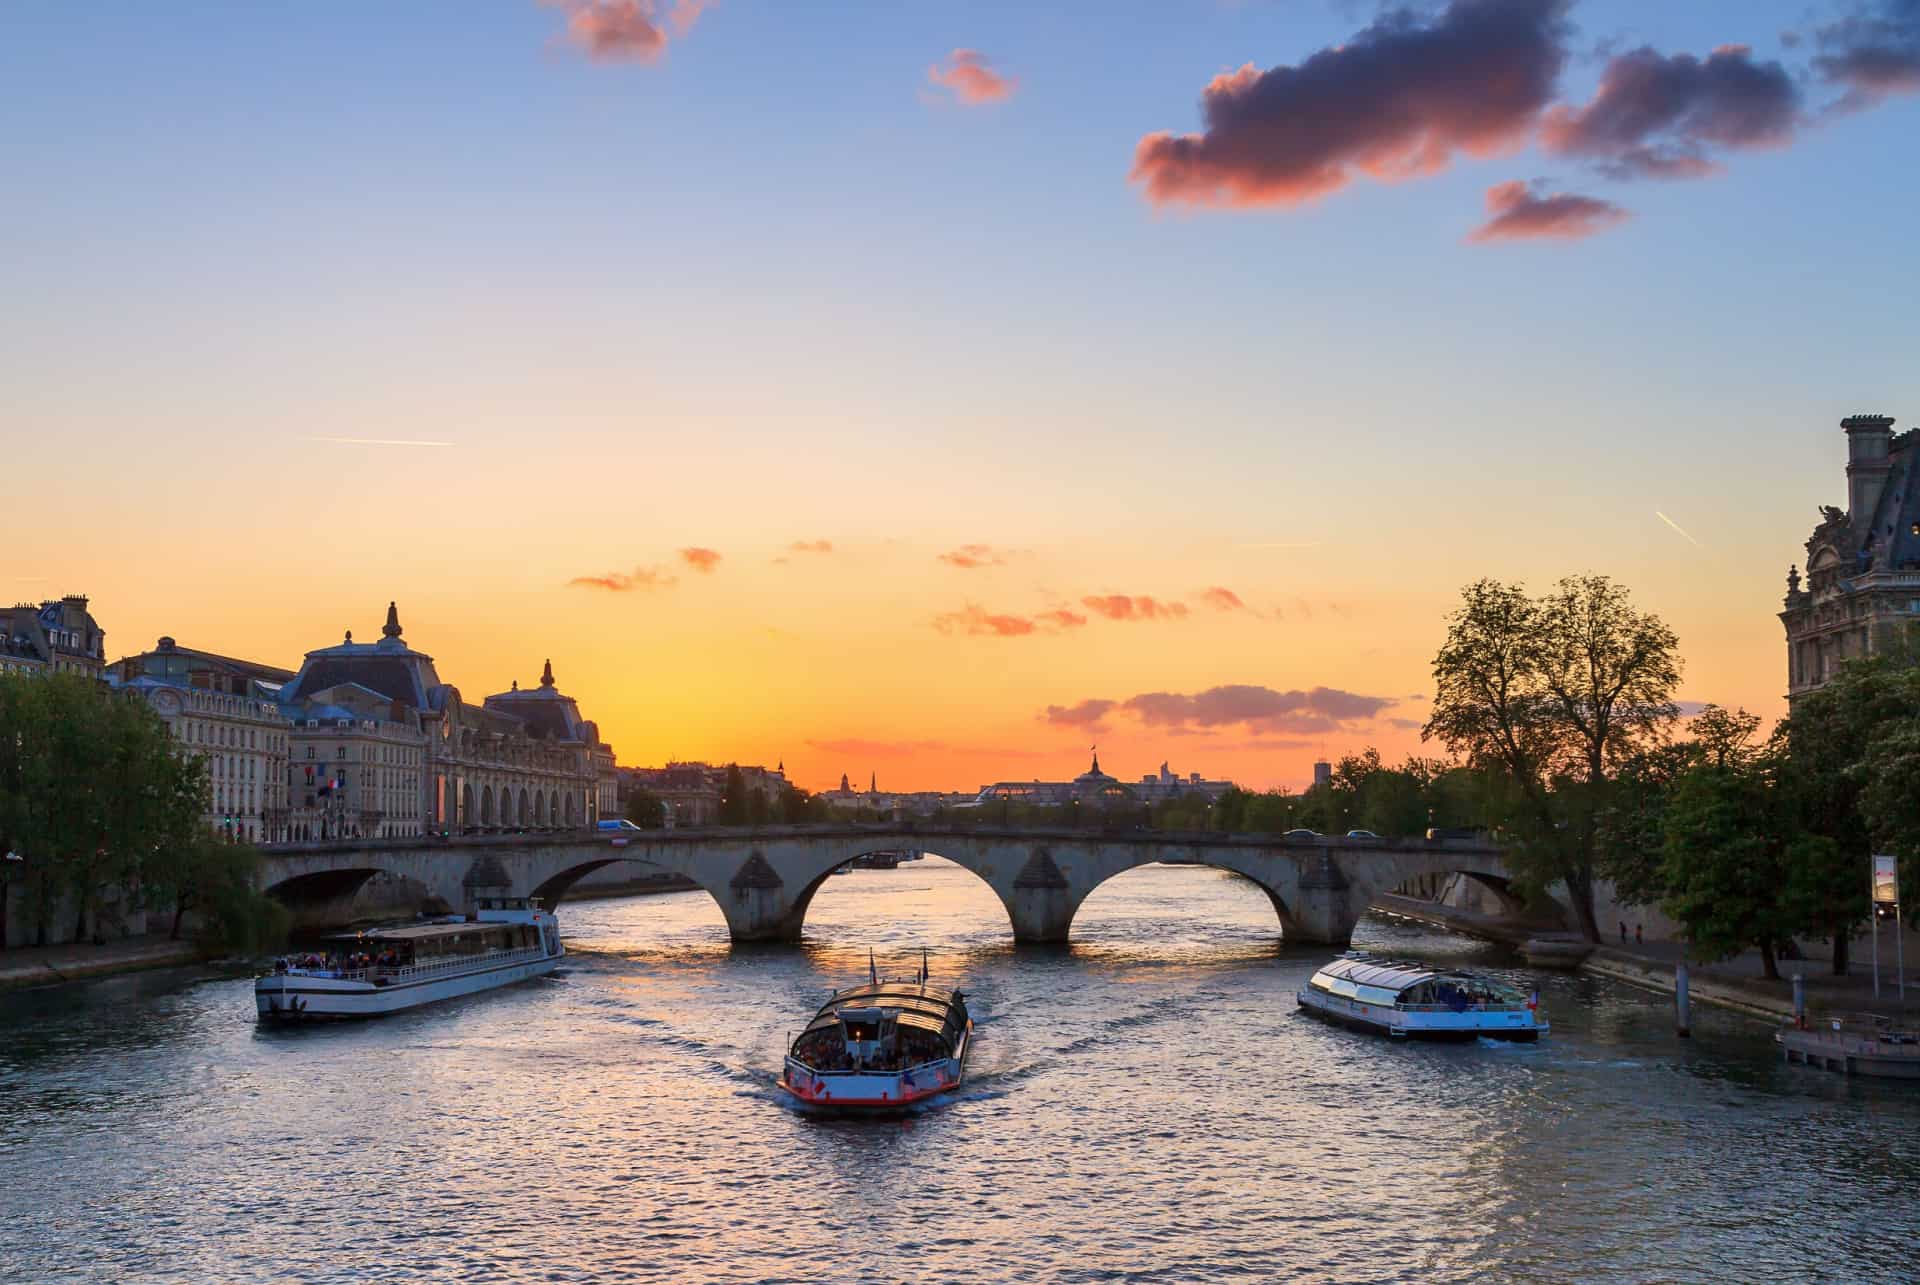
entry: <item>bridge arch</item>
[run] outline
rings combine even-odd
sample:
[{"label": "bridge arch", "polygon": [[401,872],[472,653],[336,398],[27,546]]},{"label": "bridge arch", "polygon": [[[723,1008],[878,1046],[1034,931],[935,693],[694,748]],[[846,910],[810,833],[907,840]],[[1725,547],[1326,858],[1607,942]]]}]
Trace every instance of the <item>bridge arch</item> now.
[{"label": "bridge arch", "polygon": [[528,794],[524,786],[519,792],[516,808],[516,824],[523,828],[527,827],[531,824]]},{"label": "bridge arch", "polygon": [[480,795],[480,806],[479,825],[489,827],[494,824],[494,798],[492,786],[483,784]]},{"label": "bridge arch", "polygon": [[[1066,925],[1069,934],[1086,902],[1102,889],[1117,880],[1157,865],[1175,869],[1184,868],[1217,871],[1256,888],[1264,895],[1273,910],[1282,940],[1298,937],[1303,927],[1289,906],[1289,899],[1298,897],[1297,873],[1291,861],[1272,859],[1236,860],[1216,858],[1204,852],[1183,852],[1166,854],[1111,870],[1082,892],[1073,906]],[[1168,855],[1178,859],[1169,862]]]}]

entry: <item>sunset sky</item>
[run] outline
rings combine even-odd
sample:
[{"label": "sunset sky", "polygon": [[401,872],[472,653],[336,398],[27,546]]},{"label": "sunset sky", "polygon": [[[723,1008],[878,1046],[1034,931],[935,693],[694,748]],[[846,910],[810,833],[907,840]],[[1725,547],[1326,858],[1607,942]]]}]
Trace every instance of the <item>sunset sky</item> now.
[{"label": "sunset sky", "polygon": [[0,14],[0,419],[7,479],[0,596],[90,593],[114,658],[159,637],[293,668],[307,649],[377,635],[386,604],[469,699],[554,670],[628,765],[685,757],[785,764],[798,783],[957,788],[1082,771],[1090,743],[1123,779],[1158,767],[1298,788],[1323,753],[1417,750],[1433,654],[1460,586],[1483,574],[1545,587],[1574,571],[1615,575],[1681,634],[1686,698],[1784,712],[1780,595],[1822,503],[1845,503],[1843,414],[1920,415],[1915,250],[1920,13],[1917,0],[1458,0],[1386,13],[1368,0],[1120,0],[803,4],[788,0],[340,0],[311,4],[22,0]]}]

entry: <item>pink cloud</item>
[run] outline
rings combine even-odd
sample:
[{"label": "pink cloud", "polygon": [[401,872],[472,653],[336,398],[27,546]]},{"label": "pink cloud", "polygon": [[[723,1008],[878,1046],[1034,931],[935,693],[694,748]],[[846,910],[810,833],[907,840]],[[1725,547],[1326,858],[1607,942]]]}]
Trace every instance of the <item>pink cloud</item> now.
[{"label": "pink cloud", "polygon": [[711,0],[672,0],[663,17],[661,0],[540,0],[543,5],[561,10],[566,16],[565,39],[592,61],[653,63],[663,54],[669,41],[669,25],[673,36],[685,35]]},{"label": "pink cloud", "polygon": [[1049,705],[1043,716],[1045,722],[1057,726],[1068,726],[1085,729],[1099,726],[1116,705],[1113,700],[1088,699],[1071,706]]},{"label": "pink cloud", "polygon": [[946,635],[1016,637],[1042,632],[1055,633],[1083,626],[1087,623],[1087,617],[1063,608],[1043,612],[1034,617],[989,612],[975,603],[968,603],[963,609],[935,616],[933,626]]},{"label": "pink cloud", "polygon": [[1150,133],[1137,144],[1131,177],[1154,205],[1208,208],[1291,207],[1331,194],[1363,175],[1386,183],[1426,176],[1444,170],[1456,153],[1485,158],[1524,144],[1554,94],[1564,58],[1566,0],[1454,0],[1444,11],[1426,20],[1397,7],[1343,44],[1320,50],[1298,65],[1260,71],[1251,64],[1213,78],[1202,95],[1203,131],[1195,134]]},{"label": "pink cloud", "polygon": [[1122,701],[1087,700],[1072,706],[1048,706],[1040,717],[1053,725],[1085,726],[1121,712],[1164,735],[1200,735],[1237,725],[1256,736],[1323,734],[1342,730],[1351,724],[1370,722],[1398,703],[1392,698],[1363,695],[1325,687],[1281,691],[1258,685],[1223,685],[1195,693],[1158,692],[1142,693]]},{"label": "pink cloud", "polygon": [[1571,194],[1548,195],[1522,181],[1516,180],[1490,187],[1485,195],[1489,219],[1468,236],[1469,241],[1481,243],[1504,240],[1548,239],[1574,240],[1592,236],[1630,218],[1630,212],[1609,201]]},{"label": "pink cloud", "polygon": [[929,83],[951,90],[959,103],[971,106],[1003,101],[1011,97],[1017,88],[1017,81],[993,70],[987,57],[975,50],[960,48],[953,51],[945,65],[934,65],[927,70]]},{"label": "pink cloud", "polygon": [[567,582],[568,586],[597,589],[612,592],[628,592],[669,587],[677,583],[677,578],[665,573],[662,569],[640,567],[629,573],[611,572],[601,576],[578,576]]},{"label": "pink cloud", "polygon": [[1014,637],[1035,633],[1037,626],[1033,620],[1025,617],[990,613],[976,604],[969,603],[962,610],[935,616],[934,627],[942,633],[976,636]]},{"label": "pink cloud", "polygon": [[684,562],[702,574],[709,574],[714,570],[722,559],[722,555],[713,549],[701,547],[687,547],[679,550],[679,555]]},{"label": "pink cloud", "polygon": [[1239,611],[1247,609],[1243,600],[1231,590],[1218,586],[1213,586],[1202,592],[1199,596],[1203,602],[1221,611]]},{"label": "pink cloud", "polygon": [[796,553],[822,555],[831,554],[834,550],[832,543],[824,539],[810,541],[795,541],[789,547],[790,551]]},{"label": "pink cloud", "polygon": [[1545,149],[1557,155],[1593,159],[1609,177],[1698,178],[1717,172],[1719,165],[1708,155],[1712,148],[1738,149],[1787,145],[1801,120],[1800,93],[1790,73],[1777,61],[1756,62],[1746,46],[1730,45],[1714,49],[1705,60],[1686,54],[1665,56],[1646,46],[1610,59],[1593,100],[1584,107],[1557,106],[1546,114],[1541,135]]},{"label": "pink cloud", "polygon": [[1144,620],[1167,620],[1183,618],[1189,614],[1186,605],[1178,602],[1163,602],[1151,596],[1132,596],[1121,594],[1087,596],[1081,599],[1082,605],[1107,619],[1117,621]]},{"label": "pink cloud", "polygon": [[1841,110],[1858,110],[1874,106],[1891,95],[1920,93],[1920,4],[1912,0],[1865,0],[1840,19],[1816,30],[1815,40],[1822,52],[1813,60],[1816,71],[1830,83],[1846,88],[1847,95],[1838,105]]}]

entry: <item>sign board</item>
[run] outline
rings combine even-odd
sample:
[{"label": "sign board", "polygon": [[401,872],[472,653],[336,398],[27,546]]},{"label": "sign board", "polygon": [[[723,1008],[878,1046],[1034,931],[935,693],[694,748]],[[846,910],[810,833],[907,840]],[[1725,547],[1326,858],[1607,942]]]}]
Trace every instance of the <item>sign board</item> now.
[{"label": "sign board", "polygon": [[1873,865],[1872,882],[1872,898],[1876,903],[1898,904],[1897,858],[1893,855],[1875,853],[1872,858]]}]

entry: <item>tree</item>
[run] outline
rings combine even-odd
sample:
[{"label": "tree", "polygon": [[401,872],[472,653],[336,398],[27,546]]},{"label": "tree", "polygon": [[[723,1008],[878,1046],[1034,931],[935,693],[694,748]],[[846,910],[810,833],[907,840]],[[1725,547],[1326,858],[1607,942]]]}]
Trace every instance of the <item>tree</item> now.
[{"label": "tree", "polygon": [[1596,820],[1604,808],[1612,769],[1661,737],[1678,712],[1671,698],[1680,678],[1676,636],[1658,617],[1633,609],[1626,590],[1603,575],[1564,578],[1549,595],[1533,600],[1518,586],[1485,579],[1466,587],[1434,664],[1436,699],[1422,739],[1437,739],[1472,766],[1495,768],[1505,775],[1516,793],[1509,853],[1522,885],[1538,889],[1557,879],[1564,882],[1584,933],[1591,941],[1600,939],[1592,900],[1597,861]]},{"label": "tree", "polygon": [[[1828,684],[1798,698],[1788,718],[1775,728],[1774,740],[1784,759],[1782,781],[1792,801],[1794,827],[1829,843],[1801,851],[1802,865],[1795,872],[1798,899],[1812,927],[1833,942],[1833,973],[1846,974],[1851,936],[1870,911],[1864,867],[1877,836],[1899,842],[1897,778],[1889,774],[1899,756],[1900,724],[1920,716],[1920,673],[1907,650],[1897,647],[1882,655],[1848,662]],[[1877,779],[1880,785],[1870,806],[1863,793]]]},{"label": "tree", "polygon": [[1665,878],[1664,828],[1667,808],[1675,785],[1687,771],[1701,765],[1743,770],[1752,767],[1762,751],[1753,741],[1761,720],[1743,709],[1731,712],[1711,703],[1690,721],[1688,739],[1643,746],[1615,769],[1607,803],[1596,818],[1596,845],[1599,872],[1613,883],[1617,897],[1626,905],[1658,905],[1669,893]]},{"label": "tree", "polygon": [[661,798],[647,790],[637,789],[627,797],[624,814],[626,819],[643,829],[656,829],[665,826],[666,804]]},{"label": "tree", "polygon": [[1706,961],[1723,959],[1758,946],[1767,978],[1778,980],[1775,945],[1793,935],[1796,910],[1787,891],[1791,862],[1789,850],[1796,843],[1780,825],[1778,795],[1764,770],[1755,766],[1723,766],[1703,762],[1687,770],[1676,780],[1664,820],[1665,884],[1668,890],[1662,906],[1686,928],[1693,950]]},{"label": "tree", "polygon": [[716,821],[723,825],[746,825],[750,819],[750,806],[743,774],[737,764],[728,764]]},{"label": "tree", "polygon": [[1861,816],[1872,839],[1872,851],[1896,854],[1902,905],[1920,908],[1920,716],[1884,723],[1864,762],[1856,770],[1862,784],[1859,799]]}]

